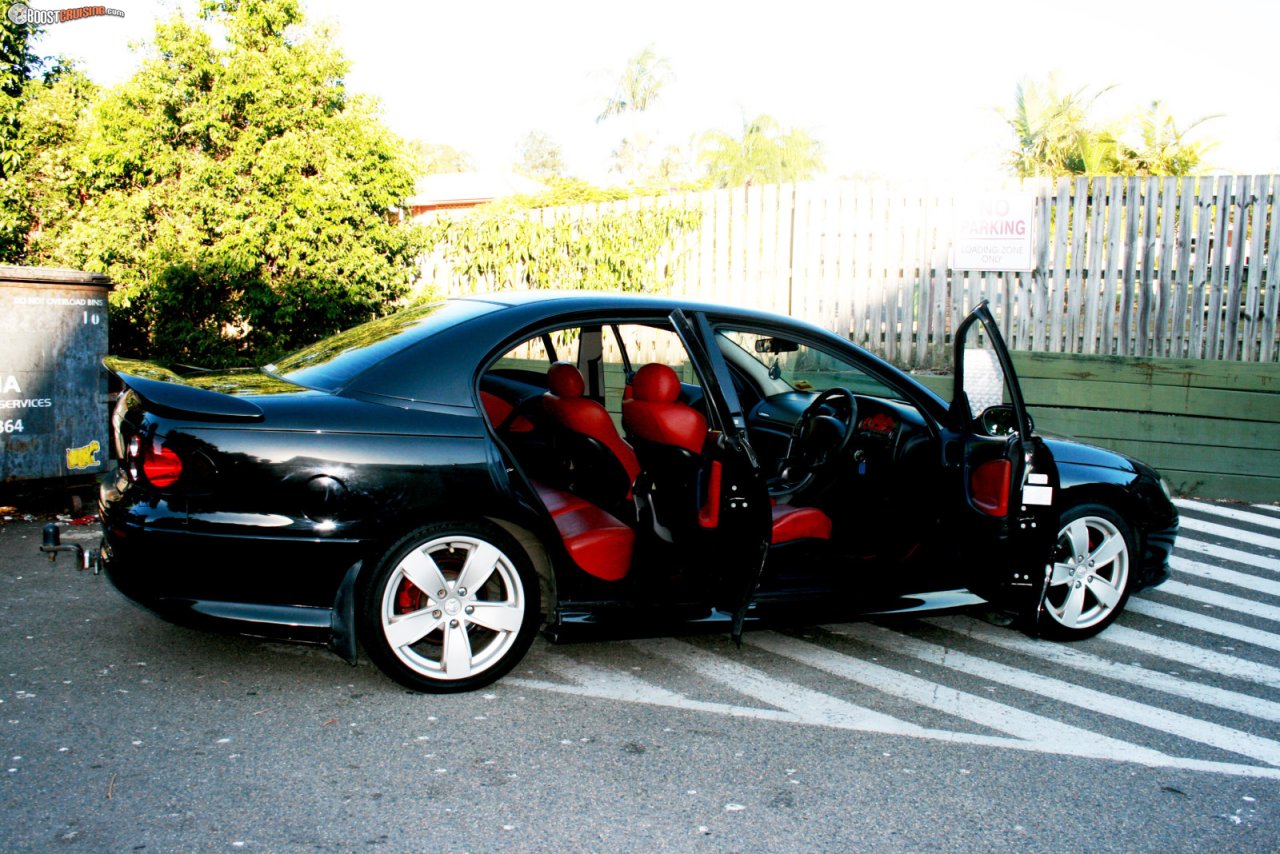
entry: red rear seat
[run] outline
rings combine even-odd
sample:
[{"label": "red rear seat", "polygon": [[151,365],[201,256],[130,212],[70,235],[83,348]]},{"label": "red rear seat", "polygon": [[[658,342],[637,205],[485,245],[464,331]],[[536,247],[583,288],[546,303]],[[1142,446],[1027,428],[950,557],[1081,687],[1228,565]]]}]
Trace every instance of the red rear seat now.
[{"label": "red rear seat", "polygon": [[825,540],[831,537],[833,526],[832,520],[823,512],[816,508],[774,504],[772,508],[771,544],[779,544],[795,540],[812,538]]},{"label": "red rear seat", "polygon": [[603,580],[614,581],[625,577],[629,570],[634,542],[634,531],[602,509],[566,491],[535,483],[536,491],[550,513],[569,554],[584,571]]}]

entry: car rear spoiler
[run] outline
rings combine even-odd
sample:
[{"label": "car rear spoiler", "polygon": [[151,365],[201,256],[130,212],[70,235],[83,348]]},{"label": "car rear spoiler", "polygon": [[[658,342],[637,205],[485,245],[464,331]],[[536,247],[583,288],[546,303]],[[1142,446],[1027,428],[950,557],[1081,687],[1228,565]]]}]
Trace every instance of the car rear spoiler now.
[{"label": "car rear spoiler", "polygon": [[263,410],[252,402],[231,395],[190,384],[188,380],[168,369],[154,363],[108,356],[103,362],[104,367],[145,402],[149,409],[157,414],[173,417],[197,417],[209,420],[240,422],[252,422],[264,420]]}]

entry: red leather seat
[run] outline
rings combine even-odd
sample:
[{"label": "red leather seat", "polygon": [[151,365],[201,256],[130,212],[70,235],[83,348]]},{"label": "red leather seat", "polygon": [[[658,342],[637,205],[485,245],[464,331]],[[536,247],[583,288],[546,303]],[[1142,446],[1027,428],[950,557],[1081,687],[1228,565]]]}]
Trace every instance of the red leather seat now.
[{"label": "red leather seat", "polygon": [[634,531],[602,509],[573,494],[534,482],[535,489],[550,513],[568,553],[583,570],[596,577],[609,581],[621,580],[629,571],[634,543]]},{"label": "red leather seat", "polygon": [[707,432],[706,420],[700,412],[678,401],[681,385],[677,374],[668,366],[652,362],[640,368],[632,379],[632,399],[622,401],[622,416],[624,427],[634,437],[658,444],[680,447],[696,455],[701,455]]},{"label": "red leather seat", "polygon": [[[703,451],[707,433],[706,420],[701,413],[678,400],[681,389],[678,375],[669,366],[653,363],[640,367],[632,381],[633,397],[623,402],[623,424],[634,441],[643,463],[645,479],[657,487],[651,496],[656,522],[665,530],[674,532],[716,527],[718,523],[720,492],[720,463],[705,457]],[[770,543],[776,545],[802,539],[830,539],[833,527],[831,519],[819,508],[773,505]],[[685,494],[675,502],[663,493],[682,490]]]},{"label": "red leather seat", "polygon": [[626,495],[630,496],[630,488],[640,471],[640,466],[633,448],[623,440],[606,409],[598,402],[582,396],[585,386],[583,378],[575,366],[564,362],[555,362],[547,372],[549,391],[543,396],[544,408],[554,422],[565,430],[592,440],[607,450],[622,468],[626,479]]},{"label": "red leather seat", "polygon": [[480,395],[484,410],[489,421],[495,428],[504,427],[512,432],[523,433],[533,430],[533,424],[522,415],[518,415],[508,424],[514,410],[513,405],[504,399],[487,391],[481,390]]},{"label": "red leather seat", "polygon": [[833,527],[830,517],[818,508],[808,507],[797,507],[790,505],[772,505],[772,526],[770,543],[775,545],[800,539],[830,539]]}]

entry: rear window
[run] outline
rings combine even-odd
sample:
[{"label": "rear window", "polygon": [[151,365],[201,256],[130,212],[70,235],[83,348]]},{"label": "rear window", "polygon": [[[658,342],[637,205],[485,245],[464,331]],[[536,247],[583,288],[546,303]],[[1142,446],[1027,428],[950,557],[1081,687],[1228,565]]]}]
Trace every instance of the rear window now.
[{"label": "rear window", "polygon": [[462,322],[496,309],[496,305],[475,301],[451,301],[416,307],[381,318],[332,336],[286,357],[275,364],[263,367],[265,372],[300,386],[331,392],[340,390],[361,373],[406,347]]}]

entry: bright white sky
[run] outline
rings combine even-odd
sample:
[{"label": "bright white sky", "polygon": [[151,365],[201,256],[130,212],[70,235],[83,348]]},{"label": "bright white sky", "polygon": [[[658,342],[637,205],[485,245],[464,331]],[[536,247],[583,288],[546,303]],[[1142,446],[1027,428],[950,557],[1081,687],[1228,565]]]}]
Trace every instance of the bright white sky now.
[{"label": "bright white sky", "polygon": [[[634,0],[628,4],[566,0],[461,0],[394,3],[383,0],[305,0],[309,21],[327,20],[335,24],[338,44],[352,65],[348,87],[380,98],[388,126],[405,137],[452,145],[470,153],[481,169],[503,170],[516,160],[519,143],[532,128],[544,131],[562,146],[570,173],[604,181],[610,152],[626,130],[617,118],[596,125],[595,118],[626,59],[652,43],[676,74],[646,123],[667,142],[679,144],[710,128],[739,132],[743,117],[767,112],[787,126],[801,126],[823,143],[830,175],[939,176],[995,173],[1011,138],[996,108],[1012,106],[1017,80],[1057,71],[1071,88],[1117,86],[1099,101],[1099,116],[1136,109],[1159,97],[1183,125],[1206,114],[1225,113],[1201,129],[1222,144],[1209,155],[1216,172],[1280,173],[1280,111],[1275,108],[1280,69],[1275,37],[1280,31],[1280,3],[1275,0],[1079,0],[1053,4],[1039,0],[774,1]],[[189,1],[102,0],[126,14],[50,26],[38,52],[75,55],[92,78],[108,86],[128,78],[140,60],[128,44],[150,39],[155,20]],[[79,0],[26,0],[37,9],[81,6]]]}]

